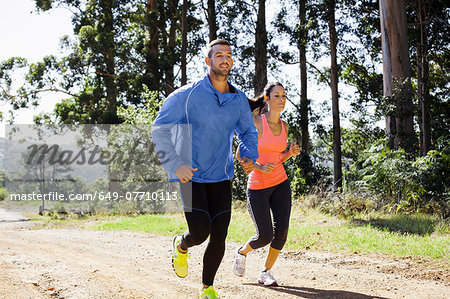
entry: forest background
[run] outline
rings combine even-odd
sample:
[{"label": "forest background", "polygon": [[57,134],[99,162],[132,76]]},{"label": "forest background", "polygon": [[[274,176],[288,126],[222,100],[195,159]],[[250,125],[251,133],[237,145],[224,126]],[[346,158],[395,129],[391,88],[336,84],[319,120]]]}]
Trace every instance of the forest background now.
[{"label": "forest background", "polygon": [[[293,1],[259,0],[216,1],[212,0],[123,1],[119,0],[35,0],[36,12],[51,12],[56,8],[68,9],[72,15],[73,36],[61,37],[61,45],[66,54],[62,57],[50,55],[37,62],[29,62],[24,57],[14,57],[0,62],[0,99],[9,109],[1,112],[1,120],[13,123],[15,112],[39,105],[49,92],[55,92],[60,98],[53,111],[35,116],[34,123],[67,124],[151,124],[165,97],[178,87],[201,78],[207,69],[203,61],[205,44],[216,38],[225,38],[233,44],[235,64],[231,77],[233,82],[250,97],[261,92],[268,80],[281,81],[287,89],[289,108],[282,116],[290,125],[290,139],[302,145],[302,154],[285,163],[295,199],[304,200],[324,211],[343,216],[357,212],[376,210],[397,213],[422,212],[435,214],[445,219],[449,217],[450,156],[449,139],[450,9],[445,1],[421,0],[380,1],[332,0]],[[235,200],[245,199],[246,176],[236,163],[236,174],[233,183]],[[8,197],[3,183],[1,199]],[[311,96],[311,90],[324,90]]]}]

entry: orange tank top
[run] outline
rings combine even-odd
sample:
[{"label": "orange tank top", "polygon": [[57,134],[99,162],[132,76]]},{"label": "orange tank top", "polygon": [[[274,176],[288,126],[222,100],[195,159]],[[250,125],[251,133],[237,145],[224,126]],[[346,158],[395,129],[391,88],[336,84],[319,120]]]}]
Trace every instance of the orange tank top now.
[{"label": "orange tank top", "polygon": [[264,173],[255,169],[250,173],[248,181],[248,189],[257,190],[268,188],[279,184],[286,180],[287,176],[280,157],[287,147],[287,135],[283,121],[282,125],[281,135],[275,136],[271,131],[264,114],[262,114],[263,132],[261,136],[258,140],[258,149],[259,157],[256,161],[262,165],[270,163],[275,163],[276,165],[271,173]]}]

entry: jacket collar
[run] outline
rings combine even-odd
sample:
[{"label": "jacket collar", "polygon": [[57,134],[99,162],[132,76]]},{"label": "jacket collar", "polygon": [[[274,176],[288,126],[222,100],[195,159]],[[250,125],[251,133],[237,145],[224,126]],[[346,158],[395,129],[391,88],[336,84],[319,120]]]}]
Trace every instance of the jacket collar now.
[{"label": "jacket collar", "polygon": [[231,91],[234,91],[234,93],[227,93],[223,94],[221,93],[212,85],[208,74],[206,74],[202,81],[203,81],[203,84],[207,87],[207,91],[212,94],[216,95],[217,101],[218,101],[220,106],[227,102],[235,96],[238,95],[238,90],[228,81],[229,86]]}]

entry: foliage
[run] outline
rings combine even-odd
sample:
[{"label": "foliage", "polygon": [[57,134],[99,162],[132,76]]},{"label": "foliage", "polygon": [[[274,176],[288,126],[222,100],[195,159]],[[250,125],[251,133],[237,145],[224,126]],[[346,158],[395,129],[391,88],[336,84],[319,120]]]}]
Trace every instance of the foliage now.
[{"label": "foliage", "polygon": [[350,170],[354,172],[359,177],[350,188],[373,192],[383,199],[384,202],[391,211],[422,211],[436,213],[440,214],[445,218],[449,216],[450,208],[449,203],[450,173],[450,159],[448,147],[440,151],[430,151],[427,156],[418,158],[414,161],[410,161],[403,150],[398,150],[394,151],[387,148],[384,142],[378,142],[367,150],[358,159],[357,163],[351,166]]},{"label": "foliage", "polygon": [[6,189],[4,187],[0,187],[0,201],[4,201],[5,200],[7,195],[6,194]]},{"label": "foliage", "polygon": [[[244,171],[242,167],[237,159],[233,159],[234,172],[234,176],[232,182],[232,200],[235,201],[246,201],[247,199],[247,184],[248,176]],[[233,152],[237,152],[236,151],[238,147],[238,141],[236,137],[233,140]]]},{"label": "foliage", "polygon": [[[44,1],[36,0],[37,11],[46,11],[60,6],[73,11],[72,21],[74,38],[65,37],[61,38],[61,46],[68,54],[61,58],[50,56],[44,57],[43,61],[29,64],[24,58],[12,58],[0,64],[0,80],[1,88],[0,99],[11,104],[10,121],[14,118],[13,112],[18,109],[25,109],[39,104],[46,92],[57,92],[61,96],[53,114],[40,117],[62,123],[82,123],[86,124],[99,123],[115,124],[122,121],[117,115],[117,107],[144,106],[141,95],[147,89],[159,91],[159,95],[168,95],[179,83],[178,75],[174,71],[180,63],[180,54],[181,41],[176,34],[180,32],[181,4],[177,1],[158,2],[157,11],[149,11],[145,3],[141,1],[85,0],[81,1],[49,0]],[[204,43],[198,31],[203,22],[199,18],[198,7],[187,0],[190,8],[187,15],[188,33],[187,61],[194,57]],[[13,91],[11,78],[19,76],[24,69],[27,73],[20,87]],[[158,57],[151,57],[149,45],[156,41]],[[154,23],[157,25],[155,36],[150,32]],[[7,116],[2,113],[0,117],[4,120]]]},{"label": "foliage", "polygon": [[[163,98],[180,85],[179,68],[181,61],[181,1],[158,1],[157,10],[150,11],[145,1],[104,0],[35,0],[37,11],[49,11],[57,7],[67,8],[73,12],[72,19],[74,38],[62,37],[60,46],[67,52],[64,57],[48,56],[37,62],[30,63],[25,58],[13,57],[0,63],[0,102],[10,104],[10,112],[1,111],[0,119],[13,118],[15,110],[37,106],[47,92],[57,92],[62,96],[53,113],[36,117],[37,123],[52,123],[81,124],[104,123],[150,124],[155,117]],[[450,123],[450,91],[449,10],[444,0],[423,0],[426,9],[423,21],[419,18],[417,0],[406,0],[409,41],[409,54],[415,92],[413,99],[416,123],[421,125],[420,102],[417,83],[420,47],[426,46],[429,67],[428,84],[430,97],[431,133],[432,151],[422,158],[408,157],[401,151],[392,151],[381,140],[385,133],[375,125],[386,114],[388,106],[383,96],[379,0],[336,0],[337,30],[339,37],[338,55],[340,83],[353,87],[354,92],[342,93],[341,102],[350,105],[349,119],[353,126],[342,130],[342,149],[345,179],[343,191],[364,194],[360,200],[343,195],[334,197],[329,211],[354,210],[370,191],[377,207],[385,205],[393,211],[423,210],[448,215],[448,150]],[[290,138],[300,144],[300,111],[298,103],[298,78],[292,67],[298,65],[298,44],[305,41],[307,52],[307,63],[310,81],[307,85],[326,86],[330,72],[327,60],[329,55],[326,0],[309,0],[305,2],[307,39],[301,42],[298,9],[299,1],[274,0],[265,2],[274,9],[273,21],[267,24],[268,38],[268,77],[279,78],[287,88],[288,98],[295,108],[282,116],[290,125]],[[285,166],[295,197],[308,193],[323,192],[329,190],[332,160],[332,133],[326,123],[330,115],[328,97],[308,96],[309,129],[315,134],[310,151],[287,161]],[[232,43],[236,62],[231,75],[232,83],[249,94],[253,92],[255,56],[254,36],[257,19],[258,1],[243,0],[235,1],[215,1],[218,26],[218,37],[227,39]],[[208,21],[204,13],[205,1],[188,1],[187,20],[188,28],[187,41],[188,82],[196,80],[205,68],[200,50],[207,42]],[[239,164],[235,161],[234,199],[244,199],[247,178]],[[421,30],[425,30],[427,40],[421,41]],[[134,180],[133,173],[123,172],[124,176]],[[23,74],[23,80],[16,80],[18,74]],[[148,144],[148,140],[141,139],[142,145]],[[124,146],[133,146],[129,139]],[[156,43],[156,48],[151,49],[152,42]]]},{"label": "foliage", "polygon": [[302,202],[306,207],[319,209],[321,212],[344,218],[351,217],[360,213],[366,214],[380,209],[379,201],[370,193],[356,193],[346,192],[346,193],[326,191],[327,192],[317,192],[317,191],[302,198]]},{"label": "foliage", "polygon": [[126,108],[122,107],[118,107],[118,116],[122,119],[125,124],[152,124],[156,118],[158,112],[161,105],[162,105],[163,99],[160,99],[157,91],[151,91],[145,86],[143,86],[143,91],[141,95],[145,104],[144,108],[130,106]]}]

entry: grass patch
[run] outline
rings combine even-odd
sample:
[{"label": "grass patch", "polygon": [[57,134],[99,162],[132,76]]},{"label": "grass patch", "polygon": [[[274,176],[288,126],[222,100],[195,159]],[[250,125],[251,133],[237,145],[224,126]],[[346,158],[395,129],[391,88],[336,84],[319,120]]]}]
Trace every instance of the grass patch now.
[{"label": "grass patch", "polygon": [[407,234],[411,234],[423,236],[429,235],[434,233],[439,234],[449,234],[448,225],[445,228],[445,222],[435,216],[417,213],[412,215],[406,214],[382,215],[384,214],[361,215],[361,217],[354,217],[352,220],[354,224],[358,224],[369,225],[384,231],[385,230],[395,233]]},{"label": "grass patch", "polygon": [[[316,209],[303,209],[299,204],[295,203],[292,210],[289,235],[284,249],[299,251],[312,250],[332,252],[371,254],[380,254],[398,257],[417,257],[434,260],[445,268],[450,270],[449,253],[450,246],[449,229],[449,223],[441,220],[437,217],[421,214],[409,215],[361,214],[352,218],[344,219],[322,213]],[[106,217],[94,219],[90,217],[84,222],[89,224],[84,227],[97,230],[123,230],[173,236],[184,232],[187,226],[183,213],[174,214],[164,214],[142,215],[134,217],[129,216],[110,218]],[[232,218],[228,231],[227,241],[244,243],[255,233],[255,229],[244,203],[236,202],[233,206]],[[75,223],[84,223],[82,220],[59,220],[55,222],[62,226],[71,226]]]},{"label": "grass patch", "polygon": [[123,230],[139,232],[152,233],[163,235],[174,235],[183,233],[187,226],[183,214],[179,213],[174,214],[162,214],[142,215],[135,217],[120,217],[112,222],[110,221],[96,223],[90,226],[91,229],[100,230],[106,230],[110,231]]},{"label": "grass patch", "polygon": [[449,257],[450,242],[449,233],[449,224],[433,216],[420,214],[410,215],[362,215],[344,220],[333,216],[320,214],[317,210],[308,210],[294,209],[288,240],[285,247],[289,249],[300,250],[306,250],[310,249],[337,252],[373,253],[401,257],[419,257],[430,258],[441,261],[446,268],[450,268]]}]

